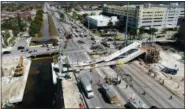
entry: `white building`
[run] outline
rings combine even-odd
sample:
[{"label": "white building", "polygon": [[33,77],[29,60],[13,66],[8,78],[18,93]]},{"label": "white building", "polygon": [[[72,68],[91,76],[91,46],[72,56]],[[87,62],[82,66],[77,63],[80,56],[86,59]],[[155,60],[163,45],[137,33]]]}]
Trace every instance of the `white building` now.
[{"label": "white building", "polygon": [[[149,4],[145,4],[143,5],[129,5],[128,12],[128,27],[135,28],[139,28],[141,27],[162,29],[163,28],[172,28],[179,27],[178,22],[178,20],[179,18],[184,16],[184,5],[174,4],[167,5],[161,4],[155,5]],[[126,18],[127,12],[127,5],[123,5],[125,6],[105,6],[103,9],[103,13],[105,14],[121,16],[124,18]]]},{"label": "white building", "polygon": [[89,26],[98,27],[107,27],[109,22],[111,21],[113,24],[114,26],[118,20],[117,17],[118,16],[115,16],[109,17],[100,15],[98,16],[88,16],[87,19]]}]

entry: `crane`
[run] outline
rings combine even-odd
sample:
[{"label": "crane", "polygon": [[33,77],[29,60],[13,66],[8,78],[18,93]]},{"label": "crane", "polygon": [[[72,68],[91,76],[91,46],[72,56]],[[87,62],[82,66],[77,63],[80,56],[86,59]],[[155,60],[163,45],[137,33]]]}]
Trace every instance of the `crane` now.
[{"label": "crane", "polygon": [[19,63],[16,68],[15,71],[14,76],[19,76],[23,75],[24,71],[23,61],[23,57],[21,55],[19,62]]},{"label": "crane", "polygon": [[58,60],[59,64],[59,69],[61,73],[66,71],[63,70],[63,66],[66,67],[67,67],[67,71],[68,71],[70,66],[67,58],[67,44],[70,39],[72,39],[72,34],[66,31],[64,35],[65,36],[64,40],[64,44],[63,47],[61,43],[59,49],[59,54],[61,55],[63,59],[59,58],[59,62]]}]

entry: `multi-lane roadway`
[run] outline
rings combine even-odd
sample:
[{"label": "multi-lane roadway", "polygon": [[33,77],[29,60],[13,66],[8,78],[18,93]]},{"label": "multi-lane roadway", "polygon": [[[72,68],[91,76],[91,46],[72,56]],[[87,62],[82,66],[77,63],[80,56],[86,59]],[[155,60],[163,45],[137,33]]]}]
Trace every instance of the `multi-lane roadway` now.
[{"label": "multi-lane roadway", "polygon": [[[141,69],[137,64],[133,63],[128,63],[130,64],[126,64],[123,66],[116,67],[115,70],[116,71],[120,73],[127,74],[131,75],[133,79],[132,81],[133,87],[132,87],[135,92],[139,95],[140,95],[143,100],[144,101],[150,106],[156,106],[160,108],[182,108],[184,107],[184,103],[183,100],[178,97],[171,92],[163,86],[161,85],[151,77],[146,74],[147,72]],[[143,92],[145,92],[145,95],[142,95]],[[172,99],[169,98],[172,96]]]}]

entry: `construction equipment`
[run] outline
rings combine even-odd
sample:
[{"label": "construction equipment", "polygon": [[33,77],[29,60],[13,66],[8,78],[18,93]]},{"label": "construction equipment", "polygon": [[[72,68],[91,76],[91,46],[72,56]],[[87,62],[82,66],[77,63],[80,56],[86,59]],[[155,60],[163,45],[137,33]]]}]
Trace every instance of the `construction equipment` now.
[{"label": "construction equipment", "polygon": [[24,71],[23,61],[23,57],[21,55],[19,62],[19,63],[16,68],[15,71],[14,76],[19,76],[23,75]]},{"label": "construction equipment", "polygon": [[105,77],[105,83],[109,84],[107,85],[113,85],[111,84],[117,85],[121,83],[121,78],[119,77],[115,78]]},{"label": "construction equipment", "polygon": [[117,95],[113,92],[115,91],[112,91],[108,84],[102,84],[101,87],[102,91],[102,95],[106,97],[109,101],[111,104],[116,103],[120,102],[119,101]]}]

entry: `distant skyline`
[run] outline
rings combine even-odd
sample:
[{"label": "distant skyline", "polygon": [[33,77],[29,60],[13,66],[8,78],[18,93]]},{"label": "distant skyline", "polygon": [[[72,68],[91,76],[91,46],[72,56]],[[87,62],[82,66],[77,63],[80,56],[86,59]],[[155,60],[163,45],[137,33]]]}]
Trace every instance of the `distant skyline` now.
[{"label": "distant skyline", "polygon": [[[70,4],[74,3],[85,4],[85,3],[92,4],[117,4],[122,5],[127,4],[127,1],[3,1],[0,3],[34,3],[32,4],[37,3],[41,3],[48,2],[52,3],[56,4],[54,3]],[[184,3],[183,1],[129,1],[130,4],[142,4],[146,3],[157,4],[165,4],[177,2],[177,3],[181,3],[185,4]]]}]

